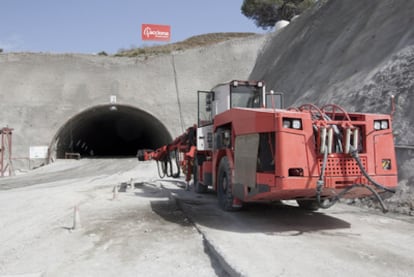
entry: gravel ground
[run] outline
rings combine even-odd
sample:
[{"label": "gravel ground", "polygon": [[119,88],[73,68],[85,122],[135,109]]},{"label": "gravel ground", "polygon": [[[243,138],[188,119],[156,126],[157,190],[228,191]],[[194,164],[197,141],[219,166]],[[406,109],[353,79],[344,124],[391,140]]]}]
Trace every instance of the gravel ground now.
[{"label": "gravel ground", "polygon": [[[216,272],[209,256],[205,251],[202,237],[185,216],[169,198],[168,194],[155,183],[156,167],[153,163],[139,163],[135,160],[98,160],[60,161],[21,176],[0,179],[0,246],[0,276],[19,276],[25,274],[36,276],[203,276],[216,276]],[[113,188],[122,183],[132,183],[134,187],[125,192],[113,193]],[[73,230],[75,207],[77,207],[81,226]]]},{"label": "gravel ground", "polygon": [[[303,211],[290,201],[276,204],[249,204],[239,213],[224,212],[218,208],[216,195],[212,192],[200,195],[186,189],[181,179],[158,180],[155,162],[138,162],[134,159],[110,160],[85,160],[76,161],[60,161],[38,169],[24,175],[0,179],[0,245],[0,276],[148,276],[350,276],[414,276],[414,261],[410,258],[414,243],[411,235],[414,231],[414,218],[391,213],[384,215],[376,211],[339,204],[330,209],[313,212]],[[118,193],[114,193],[114,187],[120,188]]]}]

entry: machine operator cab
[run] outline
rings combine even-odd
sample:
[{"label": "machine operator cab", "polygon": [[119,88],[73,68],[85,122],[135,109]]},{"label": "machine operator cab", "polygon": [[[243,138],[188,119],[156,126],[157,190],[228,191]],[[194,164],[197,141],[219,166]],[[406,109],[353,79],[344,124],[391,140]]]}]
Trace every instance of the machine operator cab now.
[{"label": "machine operator cab", "polygon": [[233,80],[233,81],[215,86],[211,91],[198,91],[198,128],[197,132],[198,136],[197,143],[197,148],[200,150],[212,150],[213,146],[213,138],[212,134],[213,130],[213,122],[215,115],[222,113],[227,110],[238,107],[243,108],[268,108],[279,109],[283,107],[282,93],[266,92],[264,83],[261,81],[245,81]]}]

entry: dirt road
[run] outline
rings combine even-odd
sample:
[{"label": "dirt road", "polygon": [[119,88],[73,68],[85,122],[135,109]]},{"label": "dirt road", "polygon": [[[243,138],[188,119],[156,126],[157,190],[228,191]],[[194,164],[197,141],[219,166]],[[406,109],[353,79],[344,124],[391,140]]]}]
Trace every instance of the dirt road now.
[{"label": "dirt road", "polygon": [[[305,212],[289,202],[282,205],[249,205],[240,213],[225,213],[218,208],[215,195],[211,193],[200,195],[184,190],[180,180],[158,180],[155,164],[149,162],[139,163],[134,159],[117,160],[97,160],[61,161],[20,176],[0,180],[0,276],[73,276],[286,276],[414,276],[414,260],[411,253],[414,248],[414,218],[406,216],[388,215],[345,205],[337,205],[330,209],[317,212]],[[72,231],[75,205],[79,209],[81,227]],[[113,187],[122,183],[133,184],[125,192],[113,193]]]},{"label": "dirt road", "polygon": [[414,276],[414,261],[412,254],[414,247],[414,218],[389,214],[385,215],[380,212],[366,210],[342,204],[338,204],[330,209],[317,212],[309,212],[299,209],[293,201],[273,205],[255,204],[248,205],[241,213],[222,213],[218,207],[215,195],[211,194],[196,196],[178,189],[164,181],[164,185],[173,192],[185,214],[194,222],[208,243],[229,267],[233,275],[252,276]]},{"label": "dirt road", "polygon": [[[0,180],[0,231],[0,276],[63,276],[214,276],[222,274],[205,251],[202,237],[186,217],[168,197],[169,193],[153,184],[156,176],[156,166],[152,163],[139,163],[134,159],[128,160],[97,160],[61,161],[21,176]],[[133,187],[124,192],[113,194],[113,187],[124,182],[130,183],[132,178]],[[73,230],[75,205],[79,208],[80,228]]]}]

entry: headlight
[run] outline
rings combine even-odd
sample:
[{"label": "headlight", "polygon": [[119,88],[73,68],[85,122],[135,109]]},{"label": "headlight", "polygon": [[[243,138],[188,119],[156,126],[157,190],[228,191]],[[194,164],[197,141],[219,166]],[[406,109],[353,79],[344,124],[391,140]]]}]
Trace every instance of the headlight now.
[{"label": "headlight", "polygon": [[380,130],[381,128],[381,122],[379,121],[374,121],[374,129],[376,130]]},{"label": "headlight", "polygon": [[283,122],[283,127],[286,128],[290,128],[291,126],[291,121],[287,119],[284,119]]},{"label": "headlight", "polygon": [[283,118],[283,128],[287,128],[298,129],[296,130],[302,129],[302,124],[301,119],[287,118]]},{"label": "headlight", "polygon": [[381,129],[388,129],[389,127],[388,120],[382,120],[381,123]]},{"label": "headlight", "polygon": [[292,121],[292,128],[297,129],[301,129],[301,121],[297,119],[293,120]]},{"label": "headlight", "polygon": [[389,129],[389,121],[387,120],[374,120],[374,130],[384,130]]}]

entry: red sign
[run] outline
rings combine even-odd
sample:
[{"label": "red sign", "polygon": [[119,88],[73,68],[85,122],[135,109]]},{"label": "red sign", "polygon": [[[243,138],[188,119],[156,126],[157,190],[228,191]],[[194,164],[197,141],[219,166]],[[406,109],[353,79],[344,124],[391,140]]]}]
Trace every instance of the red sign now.
[{"label": "red sign", "polygon": [[142,40],[164,41],[170,41],[171,34],[171,30],[170,25],[164,25],[146,24],[142,24]]}]

